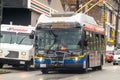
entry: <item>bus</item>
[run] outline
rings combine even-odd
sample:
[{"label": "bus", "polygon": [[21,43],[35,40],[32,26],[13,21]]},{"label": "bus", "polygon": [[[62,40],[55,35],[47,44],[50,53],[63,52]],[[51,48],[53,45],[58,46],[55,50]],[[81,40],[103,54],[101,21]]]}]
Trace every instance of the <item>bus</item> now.
[{"label": "bus", "polygon": [[83,72],[87,72],[88,70],[88,68],[92,68],[94,70],[98,69],[101,70],[104,63],[105,46],[105,42],[104,38],[105,33],[104,28],[101,27],[96,24],[93,18],[85,14],[80,13],[76,13],[72,15],[57,14],[51,16],[53,17],[48,17],[44,15],[41,15],[37,23],[35,31],[31,33],[30,38],[30,39],[34,39],[35,59],[35,66],[40,69],[43,74],[49,73],[47,72],[52,71],[56,71],[68,70],[68,71],[72,69],[73,70]]},{"label": "bus", "polygon": [[12,65],[14,67],[24,67],[25,70],[29,70],[31,64],[32,66],[34,61],[33,59],[34,57],[33,40],[29,39],[29,34],[30,34],[33,29],[34,31],[34,27],[28,26],[13,25],[9,25],[3,24],[1,25],[0,40],[0,68],[3,68],[4,64]]}]

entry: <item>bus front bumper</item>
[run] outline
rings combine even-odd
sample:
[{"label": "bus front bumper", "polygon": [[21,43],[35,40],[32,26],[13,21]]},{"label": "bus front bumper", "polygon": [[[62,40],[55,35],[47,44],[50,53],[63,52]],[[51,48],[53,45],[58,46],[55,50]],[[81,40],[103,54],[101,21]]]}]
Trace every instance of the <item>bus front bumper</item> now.
[{"label": "bus front bumper", "polygon": [[53,69],[53,70],[58,69],[75,69],[73,70],[77,69],[75,70],[82,69],[83,69],[83,63],[73,63],[65,64],[61,64],[55,63],[57,64],[35,64],[35,67],[38,68],[42,69],[46,68],[50,70]]},{"label": "bus front bumper", "polygon": [[0,58],[0,64],[4,64],[13,65],[22,65],[20,66],[25,65],[26,65],[30,63],[30,61],[26,60],[20,60],[10,59],[6,59]]}]

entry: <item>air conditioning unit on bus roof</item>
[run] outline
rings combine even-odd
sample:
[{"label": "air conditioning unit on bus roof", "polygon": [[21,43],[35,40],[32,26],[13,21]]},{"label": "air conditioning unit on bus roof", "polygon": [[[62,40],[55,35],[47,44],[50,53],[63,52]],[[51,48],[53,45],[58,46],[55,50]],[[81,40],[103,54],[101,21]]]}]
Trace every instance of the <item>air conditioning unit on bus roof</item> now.
[{"label": "air conditioning unit on bus roof", "polygon": [[75,12],[65,12],[63,13],[55,13],[51,14],[51,17],[70,17],[76,14]]}]

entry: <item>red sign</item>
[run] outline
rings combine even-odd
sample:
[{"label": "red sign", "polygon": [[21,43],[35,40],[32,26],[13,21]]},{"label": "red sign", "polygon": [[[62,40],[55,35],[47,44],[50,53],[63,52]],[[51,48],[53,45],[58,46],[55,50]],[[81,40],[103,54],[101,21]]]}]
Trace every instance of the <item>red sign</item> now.
[{"label": "red sign", "polygon": [[10,27],[8,30],[18,32],[27,32],[29,30],[21,28]]}]

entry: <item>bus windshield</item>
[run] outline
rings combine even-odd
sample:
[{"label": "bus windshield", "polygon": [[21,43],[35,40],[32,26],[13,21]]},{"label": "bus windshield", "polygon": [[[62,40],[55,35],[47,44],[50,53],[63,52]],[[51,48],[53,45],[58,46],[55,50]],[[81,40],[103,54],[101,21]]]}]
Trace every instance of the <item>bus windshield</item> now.
[{"label": "bus windshield", "polygon": [[60,47],[65,47],[67,49],[80,49],[81,47],[80,42],[81,44],[81,31],[76,29],[68,29],[70,30],[66,29],[51,29],[47,30],[49,29],[46,30],[42,29],[44,30],[37,31],[36,35],[36,39],[37,45],[39,49],[54,50],[62,48]]},{"label": "bus windshield", "polygon": [[15,44],[21,44],[28,45],[32,45],[32,39],[29,39],[29,34],[27,33],[21,33],[11,32],[7,32],[3,31],[1,32],[2,36],[0,39],[0,43],[4,43]]}]

